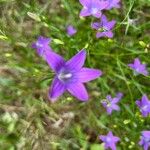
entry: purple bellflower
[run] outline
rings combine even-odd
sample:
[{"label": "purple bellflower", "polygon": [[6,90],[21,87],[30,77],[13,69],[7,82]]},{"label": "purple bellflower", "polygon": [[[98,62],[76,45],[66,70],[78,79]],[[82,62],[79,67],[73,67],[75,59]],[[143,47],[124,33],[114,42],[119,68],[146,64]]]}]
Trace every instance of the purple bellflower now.
[{"label": "purple bellflower", "polygon": [[106,9],[109,10],[113,8],[120,8],[120,3],[119,5],[120,1],[121,0],[107,0],[108,2],[108,7],[107,5]]},{"label": "purple bellflower", "polygon": [[88,94],[85,87],[83,83],[88,82],[97,78],[102,75],[102,72],[100,70],[87,68],[83,67],[85,61],[86,55],[86,51],[84,50],[82,50],[74,56],[68,61],[66,61],[59,55],[53,52],[47,54],[46,57],[47,62],[54,71],[56,75],[52,83],[49,93],[49,97],[52,102],[56,101],[58,97],[62,95],[66,90],[78,99],[82,101],[87,101],[88,99]]},{"label": "purple bellflower", "polygon": [[116,143],[120,141],[120,138],[116,136],[115,137],[111,131],[106,135],[107,136],[101,135],[100,134],[99,139],[103,141],[105,145],[104,145],[106,150],[107,149],[109,148],[113,150],[116,150]]},{"label": "purple bellflower", "polygon": [[141,63],[139,58],[135,58],[134,61],[134,63],[132,64],[128,64],[129,67],[135,71],[134,73],[135,75],[142,74],[146,76],[148,75],[148,70],[147,72],[146,64],[143,64]]},{"label": "purple bellflower", "polygon": [[72,35],[76,34],[77,30],[71,25],[70,24],[67,28],[67,34],[70,36],[74,36]]},{"label": "purple bellflower", "polygon": [[50,40],[52,39],[41,36],[39,36],[37,41],[32,44],[32,48],[36,49],[39,56],[43,56],[44,57],[46,52],[52,51],[51,46],[50,48],[49,43],[52,41]]},{"label": "purple bellflower", "polygon": [[97,18],[100,18],[102,13],[100,12],[108,6],[108,2],[104,0],[79,0],[83,7],[83,8],[80,13],[80,16],[84,17],[88,16],[92,16],[91,15]]},{"label": "purple bellflower", "polygon": [[120,109],[120,107],[116,104],[119,102],[123,95],[122,93],[118,93],[117,92],[116,97],[112,98],[111,95],[107,95],[106,98],[107,99],[101,102],[104,108],[105,106],[106,109],[108,114],[110,115],[111,114],[113,110],[119,111]]},{"label": "purple bellflower", "polygon": [[147,117],[149,115],[150,111],[150,102],[147,96],[145,95],[143,95],[141,101],[137,100],[136,103],[137,105],[140,109],[140,111],[144,117]]},{"label": "purple bellflower", "polygon": [[148,150],[150,146],[150,131],[143,131],[142,134],[141,139],[139,143],[139,145],[143,146],[144,150]]},{"label": "purple bellflower", "polygon": [[97,38],[105,37],[112,38],[113,37],[113,33],[112,30],[116,23],[116,21],[115,20],[109,21],[107,19],[105,15],[102,15],[101,20],[100,22],[96,22],[92,23],[91,27],[94,29],[96,29],[98,31],[96,35]]}]

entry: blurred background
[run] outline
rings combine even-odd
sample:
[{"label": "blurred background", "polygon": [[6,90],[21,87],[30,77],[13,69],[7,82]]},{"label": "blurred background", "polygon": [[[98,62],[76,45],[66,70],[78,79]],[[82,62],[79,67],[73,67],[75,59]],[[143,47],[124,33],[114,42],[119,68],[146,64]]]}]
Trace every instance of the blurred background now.
[{"label": "blurred background", "polygon": [[[121,0],[121,9],[115,9],[105,12],[108,18],[117,20],[117,24],[114,30],[115,35],[113,39],[96,39],[95,34],[97,33],[91,27],[91,22],[98,20],[92,17],[80,18],[79,13],[82,8],[78,0],[0,0],[0,149],[3,150],[103,150],[103,145],[98,138],[98,134],[107,134],[110,129],[113,133],[121,138],[121,142],[117,144],[118,150],[128,150],[126,149],[140,150],[138,143],[141,130],[150,130],[149,117],[142,118],[138,109],[135,104],[136,100],[141,98],[142,94],[146,93],[150,98],[150,76],[146,77],[142,76],[134,76],[132,71],[126,65],[132,62],[134,58],[139,57],[143,63],[148,64],[148,69],[150,72],[150,0]],[[88,67],[101,69],[104,73],[102,77],[96,80],[91,82],[86,85],[89,92],[90,98],[88,102],[84,103],[77,100],[67,93],[62,96],[56,103],[51,103],[48,99],[47,93],[52,81],[54,74],[44,60],[37,55],[35,50],[31,48],[32,42],[36,41],[39,35],[43,35],[52,39],[51,46],[53,50],[63,56],[66,60],[70,58],[82,48],[86,48],[87,52],[86,66]],[[121,111],[115,112],[109,117],[100,102],[105,99],[108,93],[115,97],[116,92],[123,92],[124,96],[120,103]],[[70,38],[66,32],[66,27],[71,24],[77,29],[77,34]]]}]

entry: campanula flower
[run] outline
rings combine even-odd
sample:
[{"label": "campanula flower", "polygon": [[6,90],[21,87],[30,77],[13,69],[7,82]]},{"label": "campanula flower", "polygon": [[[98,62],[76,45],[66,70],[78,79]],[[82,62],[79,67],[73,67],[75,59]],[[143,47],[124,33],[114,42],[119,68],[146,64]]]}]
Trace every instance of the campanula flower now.
[{"label": "campanula flower", "polygon": [[83,7],[83,8],[80,13],[80,16],[84,17],[87,16],[91,16],[91,15],[97,18],[100,18],[102,13],[100,12],[108,6],[108,2],[104,0],[79,0]]},{"label": "campanula flower", "polygon": [[88,94],[85,87],[83,83],[85,83],[95,79],[102,75],[102,73],[100,70],[83,67],[85,60],[86,56],[86,52],[85,50],[81,50],[81,51],[71,58],[70,60],[66,61],[59,55],[53,52],[49,53],[46,57],[47,62],[54,71],[56,75],[52,83],[49,93],[49,97],[52,102],[56,101],[58,97],[62,95],[66,90],[78,99],[82,101],[87,101],[88,99]]},{"label": "campanula flower", "polygon": [[105,0],[108,1],[108,7],[107,5],[106,9],[109,10],[113,8],[120,8],[120,0]]},{"label": "campanula flower", "polygon": [[141,139],[139,143],[139,145],[143,146],[144,150],[148,150],[150,147],[150,131],[143,131],[142,134]]},{"label": "campanula flower", "polygon": [[147,72],[146,64],[142,64],[139,58],[135,58],[134,61],[134,63],[132,64],[128,64],[129,67],[135,71],[134,73],[135,75],[142,74],[146,76],[148,75],[148,70]]},{"label": "campanula flower", "polygon": [[67,28],[67,34],[70,36],[74,36],[72,35],[76,34],[77,30],[71,25],[70,24]]},{"label": "campanula flower", "polygon": [[97,31],[96,37],[98,38],[105,37],[112,38],[113,37],[113,33],[112,30],[116,23],[116,21],[115,20],[109,21],[107,19],[105,15],[102,15],[101,20],[100,22],[95,22],[91,24],[93,25],[91,25],[93,29],[96,29]]},{"label": "campanula flower", "polygon": [[104,108],[105,106],[106,109],[108,114],[110,115],[111,114],[113,110],[119,111],[120,109],[120,108],[117,104],[121,99],[123,95],[122,93],[118,93],[117,92],[116,97],[112,98],[111,95],[107,95],[106,98],[107,99],[101,102]]},{"label": "campanula flower", "polygon": [[147,117],[149,115],[150,111],[150,102],[147,96],[145,95],[143,95],[141,100],[137,100],[136,103],[137,105],[140,109],[140,111],[144,117]]},{"label": "campanula flower", "polygon": [[45,52],[50,51],[52,51],[51,46],[50,48],[49,43],[52,41],[50,40],[52,39],[48,38],[42,36],[39,36],[37,41],[32,44],[32,48],[36,49],[39,56],[44,56],[45,54]]},{"label": "campanula flower", "polygon": [[115,137],[111,131],[105,136],[106,135],[101,135],[100,134],[99,139],[103,141],[105,145],[104,144],[106,150],[107,149],[109,148],[113,150],[116,150],[116,143],[120,141],[120,138],[116,136]]}]

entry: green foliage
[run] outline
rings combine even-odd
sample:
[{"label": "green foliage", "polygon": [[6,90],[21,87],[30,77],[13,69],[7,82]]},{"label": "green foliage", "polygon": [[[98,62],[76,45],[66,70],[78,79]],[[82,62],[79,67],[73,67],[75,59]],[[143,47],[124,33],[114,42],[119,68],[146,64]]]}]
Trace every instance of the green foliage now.
[{"label": "green foliage", "polygon": [[[142,75],[134,76],[132,71],[128,68],[127,64],[132,62],[134,58],[139,57],[143,63],[148,64],[148,69],[150,73],[150,50],[149,39],[150,35],[149,31],[150,23],[150,0],[122,0],[122,8],[119,10],[113,9],[106,15],[117,20],[117,25],[114,30],[115,34],[114,39],[96,39],[94,30],[90,28],[91,22],[96,20],[91,17],[83,18],[79,18],[79,13],[82,7],[77,0],[20,0],[0,0],[0,86],[0,150],[7,150],[24,149],[49,150],[104,150],[103,145],[98,138],[98,134],[106,134],[111,130],[116,136],[120,137],[121,141],[117,146],[119,150],[124,150],[131,149],[136,150],[140,149],[138,143],[141,130],[150,130],[150,117],[143,118],[135,104],[136,100],[141,98],[142,94],[146,93],[150,99],[150,76],[146,77]],[[35,52],[31,47],[31,43],[36,40],[39,35],[43,35],[52,38],[51,47],[57,52],[68,59],[81,49],[86,48],[88,55],[87,54],[86,66],[101,69],[104,73],[102,77],[88,84],[87,83],[90,99],[87,103],[80,102],[66,94],[59,99],[59,101],[53,104],[49,102],[47,95],[54,74],[49,68],[42,58],[38,57]],[[108,94],[116,95],[114,94],[119,91],[124,93],[124,97],[120,103],[121,111],[115,112],[109,117],[100,103]],[[78,31],[76,35],[72,37],[66,36],[66,26],[70,24],[74,25]]]}]

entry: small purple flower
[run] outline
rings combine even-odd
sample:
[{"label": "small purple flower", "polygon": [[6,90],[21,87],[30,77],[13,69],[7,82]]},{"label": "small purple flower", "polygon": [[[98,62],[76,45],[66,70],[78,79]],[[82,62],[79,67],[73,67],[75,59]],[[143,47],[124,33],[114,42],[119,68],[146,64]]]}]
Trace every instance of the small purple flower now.
[{"label": "small purple flower", "polygon": [[129,67],[135,71],[134,73],[135,75],[142,74],[146,76],[148,75],[148,70],[147,72],[146,64],[143,64],[141,63],[139,58],[135,58],[134,61],[134,63],[132,64],[128,64]]},{"label": "small purple flower", "polygon": [[139,143],[139,145],[143,146],[144,150],[148,150],[150,146],[150,131],[143,131],[142,134],[141,139]]},{"label": "small purple flower", "polygon": [[137,105],[140,109],[140,111],[144,117],[147,117],[149,115],[150,111],[150,102],[147,96],[145,95],[143,95],[141,101],[137,100],[136,103]]},{"label": "small purple flower", "polygon": [[98,31],[96,35],[97,38],[105,37],[112,38],[113,37],[113,33],[112,30],[116,23],[116,21],[115,20],[109,21],[107,19],[105,15],[102,15],[101,20],[101,22],[95,22],[91,24],[93,25],[91,25],[93,29],[96,29]]},{"label": "small purple flower", "polygon": [[106,8],[108,10],[112,9],[113,8],[120,8],[120,3],[119,5],[120,1],[121,0],[107,0],[109,4],[108,5]]},{"label": "small purple flower", "polygon": [[108,2],[104,0],[79,0],[80,2],[83,6],[83,8],[80,13],[80,16],[84,17],[87,16],[91,16],[91,15],[97,18],[100,18],[101,16],[101,11],[107,7],[108,6]]},{"label": "small purple flower", "polygon": [[88,94],[85,87],[83,83],[85,83],[95,79],[102,75],[102,73],[100,70],[87,68],[83,67],[85,61],[86,55],[86,51],[84,50],[82,50],[74,56],[68,61],[66,61],[59,55],[53,52],[47,54],[46,57],[47,62],[54,71],[56,74],[56,75],[52,83],[52,85],[49,93],[49,97],[52,102],[56,101],[59,96],[60,96],[66,91],[70,92],[70,93],[78,99],[82,101],[87,101],[88,99]]},{"label": "small purple flower", "polygon": [[72,35],[76,34],[77,30],[71,25],[70,24],[67,28],[67,34],[70,36],[74,36]]},{"label": "small purple flower", "polygon": [[32,48],[36,49],[39,56],[41,56],[45,55],[45,52],[50,51],[52,51],[51,46],[50,48],[49,43],[52,41],[50,40],[52,39],[48,38],[42,36],[39,36],[37,41],[32,44]]},{"label": "small purple flower", "polygon": [[116,143],[120,141],[120,138],[116,136],[113,135],[111,131],[106,135],[107,136],[101,135],[100,134],[99,139],[103,141],[105,145],[104,145],[106,150],[107,149],[109,148],[113,150],[116,150]]},{"label": "small purple flower", "polygon": [[105,106],[106,109],[108,114],[110,115],[111,114],[113,110],[119,111],[120,109],[120,107],[116,104],[119,102],[123,95],[122,93],[118,93],[117,92],[116,97],[112,98],[111,95],[107,95],[106,98],[106,100],[101,102],[104,108]]}]

